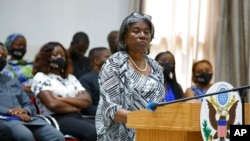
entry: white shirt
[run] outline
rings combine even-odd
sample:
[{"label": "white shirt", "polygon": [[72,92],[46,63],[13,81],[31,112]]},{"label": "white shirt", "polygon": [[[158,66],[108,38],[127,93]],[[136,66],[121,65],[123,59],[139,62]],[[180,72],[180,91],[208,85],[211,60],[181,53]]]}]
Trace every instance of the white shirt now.
[{"label": "white shirt", "polygon": [[36,103],[37,103],[40,113],[40,114],[49,115],[53,114],[55,113],[48,109],[47,108],[47,107],[41,103],[39,98],[37,96],[41,91],[49,90],[50,91],[54,94],[53,95],[61,97],[75,97],[79,91],[84,91],[85,89],[75,77],[74,75],[70,74],[69,74],[67,78],[63,78],[59,75],[54,74],[50,73],[49,74],[45,74],[41,72],[39,72],[34,76],[33,81],[31,88],[32,92],[36,95]]}]

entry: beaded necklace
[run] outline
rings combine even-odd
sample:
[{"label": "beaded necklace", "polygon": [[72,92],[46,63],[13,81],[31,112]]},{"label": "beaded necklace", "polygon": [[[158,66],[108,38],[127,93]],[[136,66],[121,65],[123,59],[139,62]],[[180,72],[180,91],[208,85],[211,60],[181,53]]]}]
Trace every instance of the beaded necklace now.
[{"label": "beaded necklace", "polygon": [[[146,64],[145,68],[143,69],[139,68],[131,57],[129,55],[129,58],[133,64],[136,68],[137,69],[142,72],[145,72],[147,70],[147,66],[148,66],[146,61],[144,57],[144,60]],[[141,73],[142,76],[145,76],[143,75],[145,74]]]}]

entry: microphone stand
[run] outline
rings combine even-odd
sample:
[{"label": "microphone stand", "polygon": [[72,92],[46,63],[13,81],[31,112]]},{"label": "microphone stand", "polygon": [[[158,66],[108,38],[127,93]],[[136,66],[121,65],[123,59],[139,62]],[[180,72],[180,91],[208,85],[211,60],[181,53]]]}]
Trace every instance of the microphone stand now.
[{"label": "microphone stand", "polygon": [[245,113],[244,115],[245,110],[245,106],[244,106],[246,94],[246,89],[240,89],[239,92],[241,98],[242,104],[242,122],[244,126],[245,124]]},{"label": "microphone stand", "polygon": [[238,91],[241,98],[242,106],[242,122],[244,126],[245,124],[245,116],[244,118],[245,114],[244,113],[245,107],[244,102],[245,104],[246,89],[249,89],[250,87],[250,85],[246,85],[248,86],[237,87],[239,88],[234,88],[229,90],[223,91],[212,93],[196,96],[192,97],[184,98],[168,102],[164,102],[158,103],[155,105],[154,106],[156,107],[152,107],[156,109],[158,105],[159,106],[164,106],[170,104],[181,102],[183,102],[189,100],[196,99],[200,98],[214,95],[218,95],[224,93],[236,91]]}]

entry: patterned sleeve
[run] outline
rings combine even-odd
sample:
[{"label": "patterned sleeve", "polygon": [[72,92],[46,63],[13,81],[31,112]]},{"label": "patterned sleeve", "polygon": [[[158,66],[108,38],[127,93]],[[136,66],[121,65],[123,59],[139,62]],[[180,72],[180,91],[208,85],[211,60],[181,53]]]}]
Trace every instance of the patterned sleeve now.
[{"label": "patterned sleeve", "polygon": [[43,73],[39,72],[34,76],[33,81],[31,87],[32,92],[36,95],[38,95],[41,91],[46,90],[50,90],[50,91],[52,90],[50,78],[46,75]]},{"label": "patterned sleeve", "polygon": [[120,83],[119,76],[119,66],[115,62],[119,61],[114,59],[110,58],[103,66],[99,74],[99,78],[100,92],[100,101],[98,106],[102,108],[101,109],[99,112],[101,112],[101,116],[102,116],[104,120],[104,124],[106,124],[106,126],[110,125],[111,123],[114,119],[115,113],[116,115],[117,110],[121,108],[121,100],[120,96],[121,94],[119,84]]}]

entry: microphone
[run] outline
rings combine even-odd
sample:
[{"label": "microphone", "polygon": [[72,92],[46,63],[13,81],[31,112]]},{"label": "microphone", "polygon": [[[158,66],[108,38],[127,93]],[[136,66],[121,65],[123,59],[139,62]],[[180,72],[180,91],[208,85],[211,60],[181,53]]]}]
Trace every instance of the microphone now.
[{"label": "microphone", "polygon": [[146,109],[153,111],[155,111],[157,108],[158,104],[153,102],[151,99],[148,103],[148,106],[147,104]]},{"label": "microphone", "polygon": [[162,102],[158,103],[151,101],[149,101],[147,107],[146,105],[146,109],[153,111],[155,111],[156,110],[158,106],[164,106],[170,104],[181,102],[183,102],[189,100],[196,99],[209,96],[216,95],[229,92],[235,91],[239,91],[242,102],[242,109],[244,112],[244,99],[246,95],[246,91],[245,90],[250,88],[250,85],[246,85],[248,86],[244,86],[236,88],[235,88],[228,90],[218,92],[207,94],[191,97],[185,98],[180,99],[167,102]]}]

